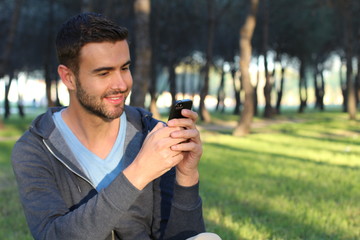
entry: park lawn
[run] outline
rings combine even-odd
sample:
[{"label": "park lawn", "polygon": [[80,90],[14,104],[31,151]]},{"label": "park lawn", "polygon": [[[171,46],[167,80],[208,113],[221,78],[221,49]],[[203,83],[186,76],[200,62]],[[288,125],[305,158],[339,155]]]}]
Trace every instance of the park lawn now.
[{"label": "park lawn", "polygon": [[360,149],[359,122],[347,121],[347,114],[335,113],[310,113],[299,115],[295,114],[279,117],[278,122],[259,128],[253,129],[253,134],[243,138],[237,138],[230,135],[230,131],[223,130],[221,134],[205,131],[201,134],[204,142],[204,155],[200,166],[201,176],[201,193],[203,198],[204,210],[207,226],[209,231],[217,232],[223,239],[278,239],[360,239],[360,161],[359,157]]},{"label": "park lawn", "polygon": [[[225,240],[248,239],[260,240],[265,239],[295,239],[360,239],[360,190],[358,186],[360,182],[360,137],[359,122],[348,121],[345,114],[332,112],[326,113],[285,114],[270,123],[253,129],[253,134],[243,138],[232,137],[228,128],[219,128],[219,131],[207,131],[205,127],[201,129],[204,146],[204,154],[200,164],[201,178],[200,190],[203,199],[204,215],[208,231],[216,232]],[[6,123],[6,133],[0,132],[0,137],[7,136],[9,140],[0,140],[0,239],[31,239],[23,215],[9,159],[11,150],[16,138],[27,125],[16,120],[15,124]],[[233,120],[233,117],[216,115],[222,119]],[[263,122],[257,118],[254,122]]]}]

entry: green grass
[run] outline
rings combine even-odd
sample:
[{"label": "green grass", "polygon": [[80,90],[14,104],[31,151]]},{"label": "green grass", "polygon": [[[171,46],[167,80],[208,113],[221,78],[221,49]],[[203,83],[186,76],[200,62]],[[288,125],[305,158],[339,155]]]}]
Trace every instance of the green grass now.
[{"label": "green grass", "polygon": [[347,121],[347,115],[336,113],[311,113],[307,114],[282,116],[279,120],[283,123],[275,123],[261,128],[253,129],[253,134],[243,138],[237,138],[225,133],[221,134],[203,131],[204,151],[204,156],[201,163],[201,191],[204,203],[204,213],[209,231],[216,232],[225,239],[360,239],[360,190],[358,186],[360,182],[360,140],[358,126],[358,122]]},{"label": "green grass", "polygon": [[[217,131],[202,130],[202,137],[204,144],[204,154],[200,165],[201,177],[201,194],[203,199],[204,215],[208,231],[216,232],[225,240],[235,240],[239,239],[254,240],[270,239],[275,240],[319,239],[350,240],[360,239],[360,135],[359,122],[348,121],[346,114],[334,112],[296,114],[290,112],[252,129],[252,134],[243,138],[232,137],[230,128],[221,128]],[[9,159],[12,146],[16,139],[0,140],[0,239],[31,239],[23,215]],[[0,136],[17,137],[30,122],[23,123],[15,119],[5,124],[5,130],[0,130]],[[237,121],[237,116],[214,114],[215,122]],[[262,119],[255,119],[255,123],[264,123]]]},{"label": "green grass", "polygon": [[0,130],[0,239],[12,240],[19,239],[32,239],[28,229],[19,199],[17,188],[10,162],[10,157],[12,148],[16,140],[28,127],[30,122],[29,118],[21,119],[16,117],[2,122],[3,126]]}]

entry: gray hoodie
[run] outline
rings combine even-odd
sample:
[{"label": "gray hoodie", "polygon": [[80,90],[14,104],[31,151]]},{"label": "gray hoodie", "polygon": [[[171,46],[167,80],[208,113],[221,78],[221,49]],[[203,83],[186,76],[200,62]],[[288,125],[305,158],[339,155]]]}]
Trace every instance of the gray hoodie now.
[{"label": "gray hoodie", "polygon": [[[202,206],[198,186],[188,187],[181,187],[175,183],[175,173],[174,168],[149,184],[140,191],[132,185],[122,173],[107,187],[98,192],[86,176],[52,120],[52,114],[61,108],[51,108],[45,114],[41,115],[34,120],[29,130],[18,140],[13,149],[12,156],[12,162],[19,189],[20,197],[31,233],[35,239],[88,239],[135,239],[139,240],[148,239],[185,239],[205,230],[202,214]],[[137,155],[148,132],[156,125],[157,121],[151,117],[151,114],[142,109],[126,106],[125,111],[128,120],[123,160],[126,168]]]}]

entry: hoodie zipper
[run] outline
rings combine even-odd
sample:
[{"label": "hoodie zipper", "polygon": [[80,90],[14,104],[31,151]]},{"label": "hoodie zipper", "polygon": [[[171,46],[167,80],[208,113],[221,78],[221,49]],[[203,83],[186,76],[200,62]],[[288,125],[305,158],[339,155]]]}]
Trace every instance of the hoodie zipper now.
[{"label": "hoodie zipper", "polygon": [[42,140],[44,144],[52,155],[59,161],[69,170],[76,175],[84,180],[88,183],[95,189],[97,188],[87,179],[81,175],[76,172],[64,162],[61,158],[57,156],[47,144],[44,139]]}]

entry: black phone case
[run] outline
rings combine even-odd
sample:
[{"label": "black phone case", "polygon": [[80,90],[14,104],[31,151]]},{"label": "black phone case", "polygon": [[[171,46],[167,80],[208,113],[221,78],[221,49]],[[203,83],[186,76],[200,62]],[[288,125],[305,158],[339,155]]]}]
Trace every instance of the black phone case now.
[{"label": "black phone case", "polygon": [[170,120],[174,118],[184,118],[181,114],[181,110],[183,109],[187,109],[191,110],[192,106],[192,100],[184,99],[186,100],[179,100],[174,103],[171,108],[168,120]]}]

